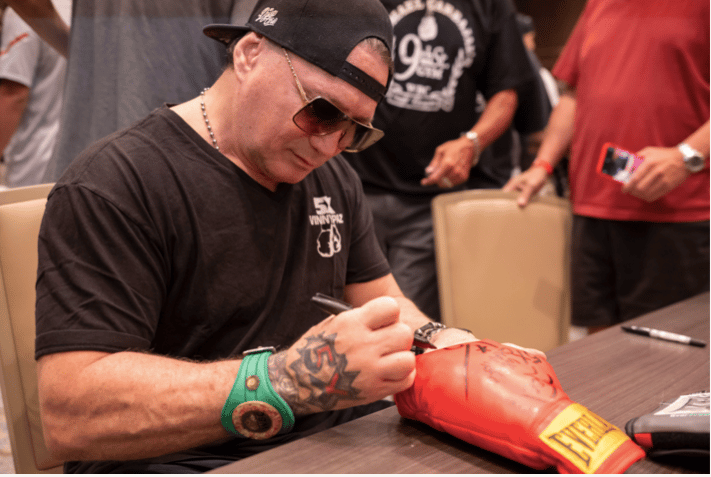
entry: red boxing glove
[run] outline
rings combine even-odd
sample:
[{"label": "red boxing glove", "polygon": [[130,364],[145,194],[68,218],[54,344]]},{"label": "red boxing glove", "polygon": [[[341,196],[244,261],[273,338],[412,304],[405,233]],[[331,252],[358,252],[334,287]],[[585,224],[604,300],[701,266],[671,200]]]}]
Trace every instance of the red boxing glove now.
[{"label": "red boxing glove", "polygon": [[394,396],[400,416],[416,420],[477,446],[536,469],[545,469],[555,465],[560,473],[621,473],[646,454],[618,428],[568,398],[548,361],[522,349],[488,340],[480,340],[417,355],[416,379],[412,387]]}]

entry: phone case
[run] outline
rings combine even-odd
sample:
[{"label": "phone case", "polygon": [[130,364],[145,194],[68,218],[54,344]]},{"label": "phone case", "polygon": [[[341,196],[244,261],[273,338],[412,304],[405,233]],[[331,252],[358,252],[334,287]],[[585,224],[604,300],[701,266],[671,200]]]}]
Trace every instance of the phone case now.
[{"label": "phone case", "polygon": [[631,175],[643,161],[643,158],[636,155],[611,143],[606,143],[603,147],[599,158],[598,171],[606,177],[621,183],[626,183]]}]

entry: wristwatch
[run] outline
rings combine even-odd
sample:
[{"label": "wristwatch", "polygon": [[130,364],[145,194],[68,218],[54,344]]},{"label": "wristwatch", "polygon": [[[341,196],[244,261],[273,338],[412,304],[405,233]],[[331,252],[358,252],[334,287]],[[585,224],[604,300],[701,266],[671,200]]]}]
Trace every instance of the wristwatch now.
[{"label": "wristwatch", "polygon": [[684,163],[686,167],[690,172],[695,173],[700,171],[704,168],[705,164],[705,160],[702,154],[687,144],[683,142],[676,146],[682,154]]},{"label": "wristwatch", "polygon": [[268,360],[271,354],[276,351],[274,347],[262,347],[251,350],[245,351],[234,385],[226,401],[221,414],[221,423],[226,430],[231,433],[254,439],[268,439],[281,431],[288,432],[292,429],[295,421],[294,415],[290,407],[273,388],[270,381],[268,371]]},{"label": "wristwatch", "polygon": [[414,333],[414,342],[411,351],[417,354],[423,353],[425,347],[434,348],[431,342],[431,339],[433,335],[442,330],[447,328],[444,324],[437,322],[429,322],[416,330]]},{"label": "wristwatch", "polygon": [[475,151],[473,157],[473,164],[476,164],[481,152],[480,149],[480,145],[478,133],[473,131],[466,131],[462,132],[460,136],[464,136],[472,142],[475,148]]}]

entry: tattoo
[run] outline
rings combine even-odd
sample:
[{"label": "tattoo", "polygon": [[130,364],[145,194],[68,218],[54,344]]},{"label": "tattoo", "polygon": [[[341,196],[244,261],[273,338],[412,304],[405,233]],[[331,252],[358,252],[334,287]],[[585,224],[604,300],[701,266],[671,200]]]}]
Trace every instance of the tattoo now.
[{"label": "tattoo", "polygon": [[299,392],[296,382],[290,375],[287,368],[287,362],[286,351],[271,355],[269,359],[268,370],[269,378],[272,384],[273,389],[285,400],[295,414],[300,414],[297,409]]},{"label": "tattoo", "polygon": [[281,353],[272,356],[273,361],[269,368],[270,379],[274,388],[290,406],[295,414],[303,414],[334,409],[342,400],[359,400],[359,390],[352,386],[360,371],[345,371],[348,363],[346,356],[337,352],[335,348],[336,334],[326,336],[322,333],[316,336],[307,336],[305,346],[296,350],[297,356],[290,362],[292,356],[287,357],[288,353]]}]

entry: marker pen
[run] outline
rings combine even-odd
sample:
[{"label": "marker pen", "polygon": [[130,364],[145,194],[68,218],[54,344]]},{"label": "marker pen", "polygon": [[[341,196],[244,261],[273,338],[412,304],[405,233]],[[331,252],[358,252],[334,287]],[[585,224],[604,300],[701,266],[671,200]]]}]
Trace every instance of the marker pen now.
[{"label": "marker pen", "polygon": [[706,343],[702,341],[694,339],[688,336],[650,328],[634,326],[623,326],[621,327],[624,331],[663,340],[675,342],[700,347],[705,347]]}]

